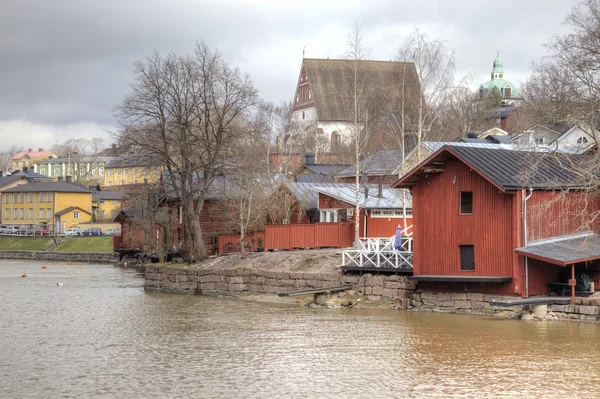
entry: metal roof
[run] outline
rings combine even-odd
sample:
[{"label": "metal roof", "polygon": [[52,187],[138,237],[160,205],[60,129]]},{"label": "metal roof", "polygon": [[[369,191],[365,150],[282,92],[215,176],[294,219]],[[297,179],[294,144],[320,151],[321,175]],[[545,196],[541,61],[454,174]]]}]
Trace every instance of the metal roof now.
[{"label": "metal roof", "polygon": [[[359,162],[361,173],[371,176],[380,176],[393,174],[393,173],[396,168],[402,161],[402,151],[398,149],[394,150],[384,150],[378,151],[368,156],[363,161]],[[354,164],[346,168],[336,175],[340,177],[351,177],[356,175],[356,165]]]},{"label": "metal roof", "polygon": [[329,175],[334,175],[338,173],[352,165],[346,164],[304,164],[300,169],[306,168],[316,174]]},{"label": "metal roof", "polygon": [[537,241],[533,241],[526,247],[514,249],[516,253],[536,259],[563,266],[600,258],[600,235],[588,232],[584,233],[563,236]]},{"label": "metal roof", "polygon": [[151,157],[135,154],[129,153],[113,158],[106,164],[105,168],[126,167],[132,167],[155,166],[160,166],[160,162],[156,160]]},{"label": "metal roof", "polygon": [[64,182],[35,182],[21,185],[4,190],[3,192],[69,192],[92,193],[92,191],[86,188],[80,187],[76,185],[70,183]]},{"label": "metal roof", "polygon": [[93,194],[92,199],[93,201],[106,200],[120,200],[124,199],[128,197],[127,195],[119,192],[113,191],[106,191],[102,190],[104,191],[94,191]]},{"label": "metal roof", "polygon": [[[389,186],[384,186],[382,190],[382,197],[378,197],[378,184],[369,184],[361,186],[361,190],[359,196],[359,204],[361,208],[368,209],[399,209],[403,208],[402,193],[405,192],[407,202],[406,207],[412,209],[412,200],[411,195],[407,190],[390,188]],[[352,183],[347,183],[342,186],[330,187],[326,186],[313,188],[313,190],[354,206],[356,205],[356,185]],[[368,188],[369,194],[365,197],[365,188]]]},{"label": "metal roof", "polygon": [[[103,156],[95,156],[91,155],[89,156],[84,156],[79,158],[73,157],[70,158],[70,162],[74,165],[80,163],[100,163],[102,162],[107,163],[115,159],[115,157]],[[35,161],[34,164],[42,165],[49,164],[56,164],[69,163],[69,157],[59,157],[55,158]]]},{"label": "metal roof", "polygon": [[[511,191],[524,188],[543,189],[576,188],[581,187],[584,183],[576,174],[563,165],[573,162],[580,167],[585,167],[586,162],[593,162],[588,156],[557,153],[532,152],[459,146],[453,145],[445,145],[426,160],[404,176],[396,183],[396,187],[411,187],[418,180],[424,176],[423,166],[436,162],[442,162],[452,156],[457,157],[501,189],[507,191]],[[588,167],[599,168],[594,163]]]},{"label": "metal roof", "polygon": [[318,174],[298,174],[294,177],[296,177],[296,182],[305,183],[331,183],[335,182],[335,180],[334,176],[330,175]]},{"label": "metal roof", "polygon": [[13,175],[10,175],[6,176],[0,177],[0,187],[1,187],[10,183],[14,181],[22,179],[26,180],[26,177],[24,176]]}]

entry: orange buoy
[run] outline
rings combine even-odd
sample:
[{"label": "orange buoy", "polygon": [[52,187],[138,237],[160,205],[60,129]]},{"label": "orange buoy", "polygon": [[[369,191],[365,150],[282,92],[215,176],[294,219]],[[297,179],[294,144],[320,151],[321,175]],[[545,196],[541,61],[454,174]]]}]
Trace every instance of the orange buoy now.
[{"label": "orange buoy", "polygon": [[45,269],[46,269],[48,268],[44,265],[40,268]]},{"label": "orange buoy", "polygon": [[27,277],[27,273],[26,275],[25,273],[21,275],[22,278],[26,278]]},{"label": "orange buoy", "polygon": [[70,262],[65,263],[68,265],[69,265],[73,264]]}]

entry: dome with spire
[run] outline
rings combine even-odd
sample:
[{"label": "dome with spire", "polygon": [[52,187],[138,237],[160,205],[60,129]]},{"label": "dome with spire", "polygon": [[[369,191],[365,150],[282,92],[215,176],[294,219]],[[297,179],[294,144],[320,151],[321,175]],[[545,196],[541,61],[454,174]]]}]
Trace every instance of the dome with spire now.
[{"label": "dome with spire", "polygon": [[519,92],[516,86],[511,82],[504,79],[505,75],[501,59],[498,52],[493,64],[493,68],[490,76],[490,80],[480,85],[479,92],[479,97],[482,98],[486,97],[495,87],[501,94],[503,99],[512,99],[519,98]]}]

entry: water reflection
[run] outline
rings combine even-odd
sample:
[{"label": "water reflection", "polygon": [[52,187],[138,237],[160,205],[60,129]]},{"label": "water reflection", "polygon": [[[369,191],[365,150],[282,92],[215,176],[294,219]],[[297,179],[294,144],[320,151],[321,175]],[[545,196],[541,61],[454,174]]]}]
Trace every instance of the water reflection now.
[{"label": "water reflection", "polygon": [[[600,345],[595,338],[600,332],[600,325],[563,322],[524,322],[469,316],[355,309],[325,311],[227,299],[144,293],[139,274],[105,265],[78,265],[48,264],[48,269],[42,273],[41,263],[0,261],[0,392],[2,397],[180,397],[257,398],[274,397],[297,398],[382,397],[398,398],[447,397],[595,397],[600,383]],[[20,277],[24,266],[29,276],[26,280]]]}]

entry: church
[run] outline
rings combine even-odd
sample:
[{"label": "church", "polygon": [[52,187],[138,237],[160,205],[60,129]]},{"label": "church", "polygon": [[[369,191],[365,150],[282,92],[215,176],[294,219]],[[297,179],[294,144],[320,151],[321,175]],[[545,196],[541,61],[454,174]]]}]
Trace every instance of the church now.
[{"label": "church", "polygon": [[479,90],[479,99],[487,98],[495,89],[500,93],[501,97],[502,106],[510,106],[512,105],[517,106],[520,104],[521,100],[520,94],[516,86],[511,82],[505,79],[505,73],[503,69],[502,61],[498,52],[493,64],[493,68],[490,75],[490,80],[480,85]]}]

